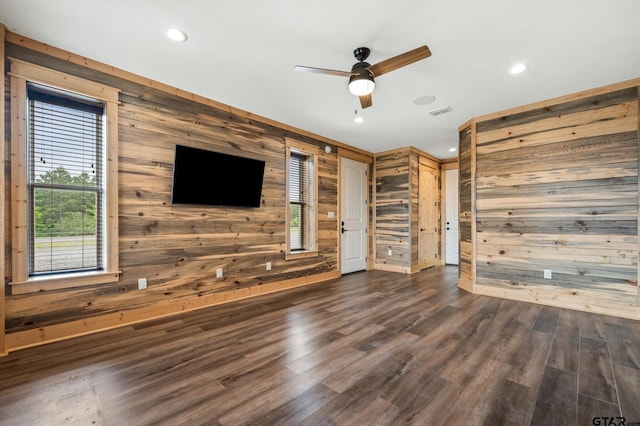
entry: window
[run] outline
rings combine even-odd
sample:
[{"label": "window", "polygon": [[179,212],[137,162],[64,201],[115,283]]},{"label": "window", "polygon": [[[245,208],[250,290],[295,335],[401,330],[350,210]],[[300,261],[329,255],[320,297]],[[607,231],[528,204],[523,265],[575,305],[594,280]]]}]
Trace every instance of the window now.
[{"label": "window", "polygon": [[27,292],[118,281],[117,220],[117,90],[75,77],[16,60],[11,60],[12,104],[12,150],[15,154],[12,161],[12,284],[14,293]]},{"label": "window", "polygon": [[29,276],[35,276],[52,273],[92,270],[103,270],[104,201],[103,142],[103,104],[29,83],[27,87],[28,191],[28,215]]},{"label": "window", "polygon": [[287,249],[288,258],[309,255],[315,255],[317,251],[316,232],[317,227],[316,212],[316,155],[312,153],[315,147],[287,140]]}]

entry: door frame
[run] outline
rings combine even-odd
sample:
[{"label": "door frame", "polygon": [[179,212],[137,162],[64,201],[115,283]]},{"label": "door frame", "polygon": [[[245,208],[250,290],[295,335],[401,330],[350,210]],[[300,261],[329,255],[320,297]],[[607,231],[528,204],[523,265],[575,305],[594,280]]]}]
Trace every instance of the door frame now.
[{"label": "door frame", "polygon": [[342,159],[347,159],[363,163],[367,165],[366,182],[366,195],[367,199],[366,208],[366,245],[365,249],[366,255],[366,270],[373,270],[374,261],[372,252],[374,233],[372,227],[372,222],[374,219],[375,211],[371,212],[371,208],[374,202],[375,192],[372,191],[374,179],[374,157],[348,150],[339,148],[338,151],[338,163],[337,167],[338,181],[338,187],[337,202],[338,206],[336,219],[337,243],[337,270],[342,275],[342,235],[341,231],[342,209]]},{"label": "door frame", "polygon": [[[420,270],[439,265],[441,258],[439,255],[439,250],[440,237],[439,232],[441,225],[441,212],[439,207],[441,207],[441,194],[439,189],[440,179],[439,181],[440,169],[439,164],[434,164],[422,157],[419,157],[417,166],[418,166],[417,174],[418,178],[418,207],[417,236],[417,266],[416,270]],[[432,248],[434,253],[434,257],[422,258],[424,248],[421,243],[422,239],[421,222],[425,208],[422,204],[421,194],[424,189],[422,173],[423,168],[429,169],[429,173],[433,176],[433,187],[429,189],[433,196],[433,200],[434,205],[430,207],[434,216],[432,219],[435,224],[433,235]]]},{"label": "door frame", "polygon": [[[446,254],[446,174],[446,170],[459,169],[458,157],[457,157],[441,163],[441,186],[445,189],[441,191],[441,217],[445,219],[445,220],[441,220],[441,234],[444,238],[441,238],[442,249],[442,253]],[[441,264],[444,265],[445,263],[445,255],[441,256]]]}]

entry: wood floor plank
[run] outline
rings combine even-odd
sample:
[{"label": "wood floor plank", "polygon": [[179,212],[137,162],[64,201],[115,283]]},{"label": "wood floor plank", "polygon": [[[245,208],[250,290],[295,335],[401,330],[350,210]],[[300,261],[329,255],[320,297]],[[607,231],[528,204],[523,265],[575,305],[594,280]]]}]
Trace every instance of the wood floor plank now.
[{"label": "wood floor plank", "polygon": [[[639,419],[640,381],[640,322],[470,294],[457,288],[458,269],[447,265],[408,275],[379,271],[358,272],[335,280],[194,311],[11,353],[0,360],[0,425],[75,424],[117,425],[348,424],[574,424],[618,405],[630,422]],[[582,393],[578,405],[578,381]]]},{"label": "wood floor plank", "polygon": [[622,414],[629,422],[640,422],[640,370],[613,363],[613,365],[619,398],[619,401]]},{"label": "wood floor plank", "polygon": [[444,414],[442,420],[444,424],[453,424],[457,422],[461,419],[467,419],[481,423],[489,414],[496,400],[497,395],[500,391],[500,387],[510,370],[510,366],[496,359],[489,359],[477,373],[465,383],[464,382],[456,399],[455,410],[450,410]]},{"label": "wood floor plank", "polygon": [[326,346],[317,348],[318,349],[301,357],[290,361],[286,367],[297,373],[301,373],[327,360],[346,353],[358,353],[364,357],[364,352],[357,349],[350,344],[364,338],[374,335],[379,331],[381,327],[374,324],[371,325],[361,330],[334,342]]},{"label": "wood floor plank", "polygon": [[[613,404],[581,394],[578,394],[578,420],[577,425],[593,425],[598,423],[603,424],[609,424],[603,417],[616,419],[621,416],[620,409],[618,405]],[[593,420],[598,418],[598,420]]]},{"label": "wood floor plank", "polygon": [[417,377],[413,375],[409,377],[404,376],[396,378],[381,390],[381,397],[400,409],[395,418],[392,424],[402,424],[409,423],[424,407],[428,406],[431,402],[448,383],[446,380],[433,374],[427,374]]},{"label": "wood floor plank", "polygon": [[614,376],[607,342],[594,339],[582,338],[580,341],[580,349],[579,354],[580,358],[579,379],[579,393],[614,404],[618,403]]},{"label": "wood floor plank", "polygon": [[547,366],[537,395],[536,403],[531,422],[531,425],[536,425],[545,426],[553,424],[560,424],[565,425],[576,424],[577,414],[577,383],[578,375],[573,373]]},{"label": "wood floor plank", "polygon": [[575,311],[563,309],[560,313],[558,321],[558,325],[563,325],[568,327],[579,328],[581,337],[585,337],[593,339],[606,340],[605,322],[607,317],[603,315],[588,313],[587,312]]},{"label": "wood floor plank", "polygon": [[563,325],[558,325],[553,341],[547,365],[553,367],[576,373],[578,372],[580,333],[581,329],[575,327]]},{"label": "wood floor plank", "polygon": [[554,307],[544,306],[541,311],[536,321],[533,326],[533,330],[541,332],[550,334],[554,334],[555,332],[559,317],[560,309]]},{"label": "wood floor plank", "polygon": [[608,318],[605,326],[606,334],[613,362],[620,365],[640,370],[640,328],[637,321],[629,320],[618,318]]},{"label": "wood floor plank", "polygon": [[385,347],[378,348],[366,354],[356,363],[352,364],[347,368],[340,370],[326,378],[323,383],[330,388],[341,393],[345,391],[367,375],[373,370],[384,370],[389,363],[389,360],[399,353],[403,353],[415,344],[417,336],[407,333],[400,333]]},{"label": "wood floor plank", "polygon": [[404,353],[390,359],[384,371],[372,371],[366,376],[356,382],[326,405],[305,420],[302,424],[316,425],[327,422],[335,424],[341,424],[351,420],[359,420],[367,416],[366,410],[378,397],[381,389],[402,371],[403,367],[412,355]]},{"label": "wood floor plank", "polygon": [[270,411],[262,417],[261,422],[272,425],[277,425],[298,424],[336,397],[338,393],[327,387],[322,384],[318,384],[292,399]]},{"label": "wood floor plank", "polygon": [[397,417],[400,412],[400,409],[392,404],[378,397],[361,409],[361,414],[354,416],[348,416],[344,419],[337,418],[339,424],[347,426],[375,425],[378,424],[384,425],[389,424]]},{"label": "wood floor plank", "polygon": [[[462,386],[457,384],[452,383],[445,380],[441,383],[441,388],[426,404],[423,408],[416,413],[411,413],[411,416],[405,417],[406,424],[418,426],[423,425],[437,425],[444,424],[443,417],[448,413],[452,413],[455,415],[457,407],[457,397],[462,390]],[[460,424],[470,422],[470,419],[458,418],[453,424],[457,423]]]},{"label": "wood floor plank", "polygon": [[516,383],[505,379],[491,407],[491,409],[483,424],[487,426],[500,425],[518,425],[529,424],[535,403],[534,399],[535,391],[529,387]]},{"label": "wood floor plank", "polygon": [[511,356],[507,361],[513,367],[507,377],[510,380],[523,385],[534,389],[538,389],[543,378],[553,337],[549,334],[533,331],[527,335],[524,343]]}]

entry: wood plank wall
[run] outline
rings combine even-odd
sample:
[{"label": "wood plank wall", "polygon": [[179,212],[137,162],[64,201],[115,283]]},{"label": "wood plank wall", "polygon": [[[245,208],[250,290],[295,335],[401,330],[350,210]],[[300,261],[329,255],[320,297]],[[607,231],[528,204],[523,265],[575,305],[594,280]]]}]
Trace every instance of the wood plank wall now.
[{"label": "wood plank wall", "polygon": [[[185,93],[119,70],[59,51],[52,57],[53,48],[14,36],[14,43],[6,42],[6,55],[84,78],[105,83],[121,90],[119,116],[119,240],[121,279],[118,284],[6,296],[6,337],[9,350],[143,320],[163,315],[327,279],[339,276],[338,214],[328,219],[328,211],[338,212],[338,145],[343,153],[350,147],[265,120],[256,120],[252,116]],[[209,207],[172,206],[170,198],[174,149],[179,144],[266,160],[262,206],[256,209]],[[322,148],[329,143],[333,148],[330,154],[319,148],[318,225],[319,256],[285,261],[285,136]],[[10,179],[10,145],[5,141],[5,179]],[[148,290],[137,290],[138,277],[148,278]],[[10,247],[5,253],[5,267],[11,265]],[[216,279],[216,268],[224,268],[224,279]],[[11,218],[7,215],[5,227],[10,238]],[[353,150],[360,156],[371,158],[365,151]],[[266,272],[266,262],[272,262],[272,271]],[[10,280],[11,272],[9,267],[5,272],[5,279]],[[10,205],[7,193],[8,181],[5,190],[5,203]],[[5,87],[5,101],[10,98],[9,90]]]},{"label": "wood plank wall", "polygon": [[[411,197],[410,190],[410,152],[408,148],[384,152],[376,155],[375,166],[376,200],[375,224],[376,230],[375,239],[376,257],[375,268],[379,269],[405,273],[410,273],[412,248],[410,208]],[[390,249],[392,254],[388,255]]]},{"label": "wood plank wall", "polygon": [[475,283],[475,269],[472,265],[475,254],[473,248],[473,243],[475,235],[472,229],[475,220],[474,211],[472,207],[474,196],[475,160],[475,148],[472,143],[473,123],[464,124],[460,131],[459,148],[459,236],[460,242],[459,257],[459,287],[472,291]]},{"label": "wood plank wall", "polygon": [[[463,212],[469,211],[469,178],[476,186],[475,194],[477,232],[470,236],[477,238],[475,254],[469,246],[469,223],[461,233],[464,243],[465,276],[470,255],[477,261],[475,292],[640,319],[638,283],[638,150],[639,146],[638,89],[639,79],[535,105],[476,119],[476,175],[474,180],[472,164],[468,159],[473,150],[469,145],[470,127],[461,131],[461,190],[467,190],[460,198]],[[544,279],[544,269],[551,271],[551,279]]]},{"label": "wood plank wall", "polygon": [[[376,216],[375,220],[376,232],[375,238],[376,256],[375,269],[406,273],[414,273],[419,271],[419,248],[418,244],[419,228],[419,165],[421,161],[433,167],[436,171],[436,180],[440,182],[440,162],[414,147],[407,147],[376,154],[375,168],[376,192]],[[436,253],[441,253],[442,235],[438,232]],[[435,195],[436,201],[441,199],[440,188]],[[438,256],[438,263],[442,263],[442,256]],[[391,249],[392,255],[388,254]]]},{"label": "wood plank wall", "polygon": [[[5,346],[5,290],[5,281],[0,282],[0,356],[6,353]],[[0,135],[6,140],[10,140],[10,136],[5,134],[6,127],[5,122],[9,119],[5,112],[7,109],[5,103],[7,98],[3,98],[0,104]],[[6,32],[4,25],[0,25],[0,57],[4,59],[4,55]],[[0,87],[5,87],[6,74],[5,73],[5,61],[0,62]],[[5,233],[4,226],[0,226],[0,252],[5,253]],[[0,224],[4,224],[5,220],[5,214],[4,203],[0,207]],[[5,175],[0,173],[0,188],[5,189]],[[0,148],[0,164],[4,164],[4,150]],[[1,277],[5,277],[4,262],[0,262]]]},{"label": "wood plank wall", "polygon": [[411,248],[410,257],[410,263],[411,273],[418,272],[419,254],[419,176],[419,167],[420,159],[418,154],[412,150],[409,151],[409,177],[410,181],[409,192],[410,207],[409,210],[410,214],[409,218],[410,222],[410,244]]}]

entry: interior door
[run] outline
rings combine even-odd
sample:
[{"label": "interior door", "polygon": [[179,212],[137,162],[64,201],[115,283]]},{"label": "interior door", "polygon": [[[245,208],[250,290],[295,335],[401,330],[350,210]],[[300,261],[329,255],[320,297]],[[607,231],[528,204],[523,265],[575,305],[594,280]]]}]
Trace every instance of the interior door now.
[{"label": "interior door", "polygon": [[432,167],[426,164],[420,163],[419,168],[419,186],[418,190],[419,200],[419,206],[418,223],[419,227],[418,246],[418,263],[421,270],[436,265],[437,243],[438,214],[436,201],[437,189],[436,170]]},{"label": "interior door", "polygon": [[366,269],[367,251],[367,164],[341,157],[341,224],[341,273],[343,274]]},{"label": "interior door", "polygon": [[445,209],[446,231],[445,238],[446,243],[445,264],[459,265],[459,239],[458,220],[459,216],[458,209],[458,169],[453,169],[445,171]]}]

